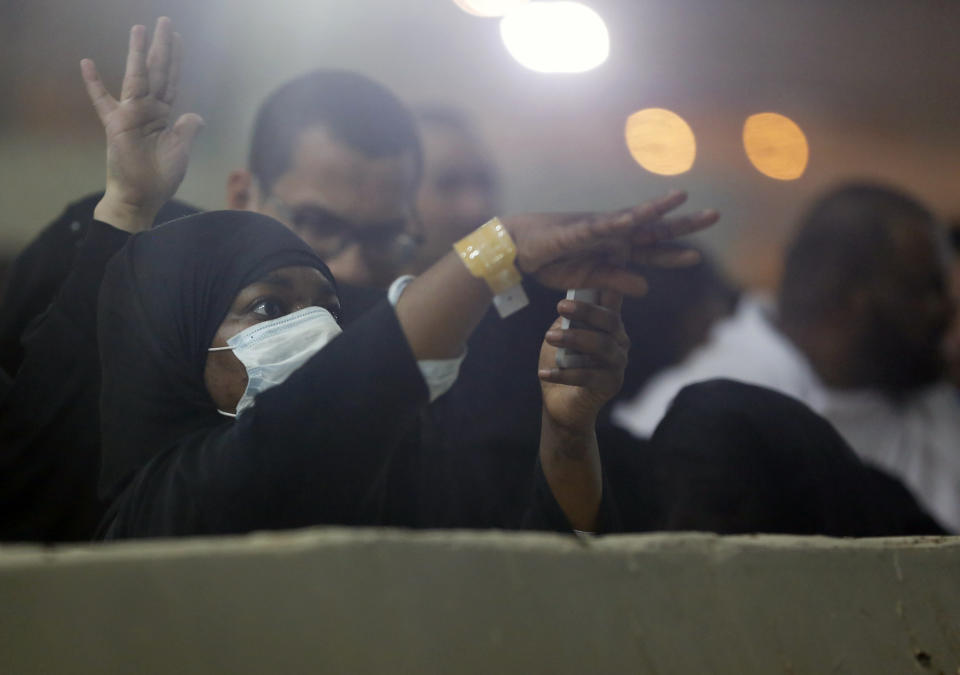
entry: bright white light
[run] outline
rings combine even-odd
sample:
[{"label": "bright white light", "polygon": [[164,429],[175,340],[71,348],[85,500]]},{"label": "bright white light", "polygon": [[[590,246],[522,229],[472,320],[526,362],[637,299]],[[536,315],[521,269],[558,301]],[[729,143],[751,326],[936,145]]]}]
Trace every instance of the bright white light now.
[{"label": "bright white light", "polygon": [[501,37],[509,53],[524,66],[535,71],[547,73],[580,73],[594,68],[605,62],[608,56],[610,43],[608,30],[602,18],[593,10],[579,3],[570,1],[532,2],[520,6],[508,12],[500,22]]},{"label": "bright white light", "polygon": [[502,16],[510,10],[522,4],[525,4],[529,0],[454,0],[454,3],[464,11],[472,15],[482,17],[497,17]]}]

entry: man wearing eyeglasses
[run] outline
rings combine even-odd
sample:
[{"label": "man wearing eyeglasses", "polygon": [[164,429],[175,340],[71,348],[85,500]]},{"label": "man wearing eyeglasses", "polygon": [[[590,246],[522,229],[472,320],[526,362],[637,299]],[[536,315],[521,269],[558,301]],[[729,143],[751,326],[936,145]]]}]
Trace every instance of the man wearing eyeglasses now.
[{"label": "man wearing eyeglasses", "polygon": [[228,207],[257,211],[281,220],[309,244],[327,263],[338,280],[356,286],[386,288],[414,255],[419,228],[414,205],[423,162],[415,120],[399,100],[384,87],[360,75],[345,71],[319,70],[286,83],[268,97],[256,116],[247,168],[233,171],[228,180]]}]

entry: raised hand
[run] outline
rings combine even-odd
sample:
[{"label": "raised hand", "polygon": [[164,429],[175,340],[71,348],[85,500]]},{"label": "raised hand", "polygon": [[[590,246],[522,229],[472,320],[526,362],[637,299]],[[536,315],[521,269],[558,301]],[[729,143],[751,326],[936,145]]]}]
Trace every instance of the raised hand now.
[{"label": "raised hand", "polygon": [[171,127],[169,121],[179,82],[182,47],[179,35],[173,32],[171,20],[163,16],[157,22],[148,52],[146,28],[137,24],[131,29],[125,73],[119,101],[106,90],[92,59],[81,60],[81,70],[88,94],[105,129],[107,144],[107,171],[105,196],[95,211],[94,217],[131,232],[149,228],[162,205],[172,197],[185,176],[191,146],[204,120],[193,113],[183,114]]},{"label": "raised hand", "polygon": [[700,257],[695,251],[680,249],[670,246],[673,240],[706,228],[715,223],[720,216],[713,209],[681,216],[666,215],[687,200],[684,192],[673,192],[665,196],[631,209],[607,213],[547,213],[519,215],[501,219],[517,246],[517,264],[522,272],[532,275],[545,285],[556,288],[604,288],[635,296],[643,295],[647,287],[643,278],[633,267],[640,265],[680,266],[695,263]]}]

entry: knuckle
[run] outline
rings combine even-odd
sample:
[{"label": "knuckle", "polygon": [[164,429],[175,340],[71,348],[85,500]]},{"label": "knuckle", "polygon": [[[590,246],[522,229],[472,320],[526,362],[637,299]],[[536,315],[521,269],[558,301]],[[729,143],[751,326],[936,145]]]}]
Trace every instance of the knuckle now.
[{"label": "knuckle", "polygon": [[615,359],[617,354],[622,354],[623,352],[622,346],[615,340],[611,337],[608,337],[603,343],[603,353],[610,355]]}]

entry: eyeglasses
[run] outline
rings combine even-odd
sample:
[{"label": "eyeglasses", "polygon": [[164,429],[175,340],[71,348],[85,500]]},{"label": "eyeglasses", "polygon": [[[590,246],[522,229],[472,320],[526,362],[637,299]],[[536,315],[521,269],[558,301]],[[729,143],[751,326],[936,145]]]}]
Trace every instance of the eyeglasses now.
[{"label": "eyeglasses", "polygon": [[322,256],[336,256],[355,242],[367,252],[383,257],[388,257],[398,262],[405,262],[410,259],[423,241],[422,226],[416,214],[411,211],[406,217],[359,227],[322,207],[310,204],[289,205],[272,194],[268,199],[280,217],[285,221]]}]

